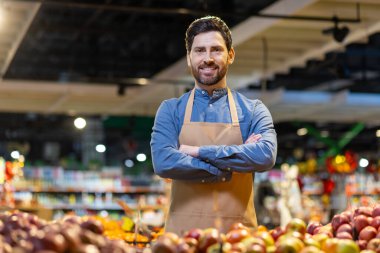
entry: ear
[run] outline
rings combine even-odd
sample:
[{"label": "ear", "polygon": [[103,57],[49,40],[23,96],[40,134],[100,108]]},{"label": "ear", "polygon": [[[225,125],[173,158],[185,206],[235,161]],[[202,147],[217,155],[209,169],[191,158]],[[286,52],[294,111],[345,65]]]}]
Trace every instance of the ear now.
[{"label": "ear", "polygon": [[228,54],[228,63],[231,64],[233,63],[235,56],[235,52],[233,47],[232,46]]}]

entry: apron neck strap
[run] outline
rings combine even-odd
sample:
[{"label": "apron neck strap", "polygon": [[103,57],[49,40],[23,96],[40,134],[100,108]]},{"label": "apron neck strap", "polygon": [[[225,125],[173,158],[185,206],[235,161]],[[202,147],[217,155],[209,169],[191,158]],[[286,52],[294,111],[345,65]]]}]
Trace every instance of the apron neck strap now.
[{"label": "apron neck strap", "polygon": [[[227,88],[227,92],[229,104],[230,111],[231,115],[232,123],[234,126],[239,126],[239,121],[238,119],[236,105],[231,92],[229,88]],[[190,94],[187,104],[185,112],[184,121],[184,123],[189,123],[191,119],[192,110],[193,106],[195,90],[195,88],[193,88]]]}]

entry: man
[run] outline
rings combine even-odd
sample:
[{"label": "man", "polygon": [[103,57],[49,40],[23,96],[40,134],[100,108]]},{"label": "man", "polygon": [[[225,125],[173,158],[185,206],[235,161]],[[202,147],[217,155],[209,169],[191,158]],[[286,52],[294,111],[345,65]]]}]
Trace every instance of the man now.
[{"label": "man", "polygon": [[195,20],[186,31],[187,63],[195,80],[195,88],[179,98],[170,99],[163,102],[157,112],[152,134],[151,147],[154,170],[158,176],[172,179],[170,206],[164,230],[180,234],[192,228],[218,227],[222,232],[226,232],[233,223],[240,222],[248,226],[257,226],[256,216],[253,204],[253,183],[254,173],[271,169],[274,165],[277,149],[276,135],[270,113],[261,101],[248,99],[239,93],[227,88],[226,75],[229,65],[233,63],[235,55],[232,45],[231,32],[225,23],[218,17],[209,16]]}]

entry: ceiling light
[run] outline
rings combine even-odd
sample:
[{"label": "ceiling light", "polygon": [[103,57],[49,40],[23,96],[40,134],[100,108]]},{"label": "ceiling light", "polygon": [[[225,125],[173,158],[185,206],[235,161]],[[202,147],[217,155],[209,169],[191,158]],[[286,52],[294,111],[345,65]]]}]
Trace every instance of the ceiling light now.
[{"label": "ceiling light", "polygon": [[129,168],[133,167],[134,165],[134,164],[133,160],[128,159],[124,161],[124,165]]},{"label": "ceiling light", "polygon": [[299,136],[303,136],[307,134],[308,132],[309,131],[305,128],[301,128],[297,130],[297,135]]},{"label": "ceiling light", "polygon": [[367,167],[369,165],[369,161],[367,159],[363,158],[362,157],[359,161],[359,166],[363,168]]},{"label": "ceiling light", "polygon": [[21,156],[20,155],[19,151],[15,150],[16,151],[12,151],[11,154],[10,154],[13,159],[17,159]]},{"label": "ceiling light", "polygon": [[96,148],[96,151],[100,153],[104,153],[106,150],[106,149],[105,145],[101,144],[97,144],[99,145],[96,145],[95,150]]},{"label": "ceiling light", "polygon": [[333,27],[322,30],[322,33],[325,35],[332,35],[335,41],[340,43],[341,42],[344,40],[349,33],[350,29],[346,26],[340,27],[338,26],[339,20],[337,17],[333,17],[334,26]]},{"label": "ceiling light", "polygon": [[380,130],[379,128],[376,132],[376,137],[380,138]]},{"label": "ceiling light", "polygon": [[142,162],[144,162],[146,159],[146,155],[142,153],[138,154],[136,157],[137,161]]},{"label": "ceiling light", "polygon": [[74,122],[74,126],[78,129],[83,129],[86,125],[86,120],[80,117],[79,117],[75,119]]}]

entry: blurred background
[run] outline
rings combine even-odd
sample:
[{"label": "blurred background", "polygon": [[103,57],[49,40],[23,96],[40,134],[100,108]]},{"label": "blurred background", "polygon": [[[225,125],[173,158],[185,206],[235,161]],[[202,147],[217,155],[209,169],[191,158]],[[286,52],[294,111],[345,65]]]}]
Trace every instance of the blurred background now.
[{"label": "blurred background", "polygon": [[[130,180],[130,184],[143,181],[149,185],[153,174],[149,143],[156,110],[163,100],[180,96],[194,85],[187,67],[184,40],[186,27],[195,19],[209,14],[220,16],[231,27],[236,58],[228,73],[228,86],[253,99],[262,99],[272,114],[278,136],[278,154],[275,170],[257,176],[257,182],[270,182],[274,189],[270,196],[280,196],[284,172],[297,166],[300,193],[305,195],[304,204],[316,194],[320,209],[330,215],[331,211],[343,209],[347,206],[377,200],[380,144],[380,1],[374,0],[259,0],[255,1],[235,0],[141,0],[83,0],[79,1],[59,0],[0,0],[0,154],[6,162],[20,161],[25,175],[35,179],[43,177],[45,169],[61,169],[65,171],[99,171],[115,170],[122,175],[134,175],[141,180]],[[38,168],[42,171],[40,176],[33,174]],[[261,204],[272,204],[271,199]]]}]

